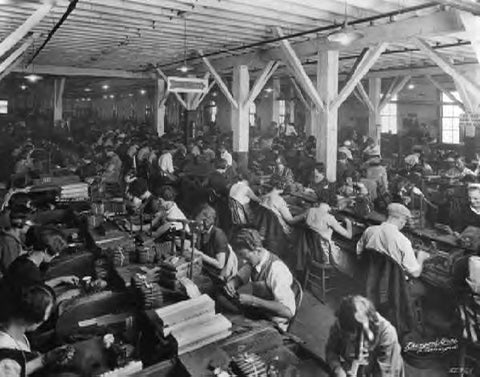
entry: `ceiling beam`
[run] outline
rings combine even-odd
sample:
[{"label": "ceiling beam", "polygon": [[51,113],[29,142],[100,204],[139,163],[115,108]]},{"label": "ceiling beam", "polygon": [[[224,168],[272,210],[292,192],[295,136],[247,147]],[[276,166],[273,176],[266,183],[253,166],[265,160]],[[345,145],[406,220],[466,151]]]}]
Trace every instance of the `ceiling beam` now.
[{"label": "ceiling beam", "polygon": [[480,4],[476,2],[472,1],[464,0],[436,0],[437,3],[450,6],[464,11],[470,12],[476,15],[480,15]]},{"label": "ceiling beam", "polygon": [[459,106],[463,109],[465,110],[465,105],[454,96],[452,95],[451,91],[450,91],[445,88],[437,81],[430,75],[425,75],[426,79],[435,87],[442,93],[444,93],[451,101]]},{"label": "ceiling beam", "polygon": [[312,111],[312,106],[305,98],[300,88],[297,83],[293,77],[291,77],[289,78],[300,100],[308,110]]},{"label": "ceiling beam", "polygon": [[265,67],[261,73],[257,78],[252,88],[244,105],[249,106],[257,97],[270,78],[279,66],[279,62],[275,61],[270,61]]},{"label": "ceiling beam", "polygon": [[12,48],[45,17],[50,11],[54,5],[54,1],[50,1],[42,4],[40,6],[29,18],[6,38],[0,43],[0,57],[1,57]]},{"label": "ceiling beam", "polygon": [[388,44],[386,43],[379,43],[374,46],[372,46],[369,50],[364,56],[361,62],[358,64],[357,68],[348,82],[347,82],[338,95],[332,102],[329,106],[334,108],[338,108],[349,96],[360,81],[366,74],[377,60],[386,48]]},{"label": "ceiling beam", "polygon": [[[153,72],[135,72],[123,70],[115,70],[91,68],[83,68],[47,65],[35,65],[34,68],[35,73],[44,75],[61,76],[70,76],[93,77],[118,78],[133,79],[153,79],[157,77]],[[26,73],[32,68],[23,68],[17,67],[12,72]]]},{"label": "ceiling beam", "polygon": [[420,49],[436,64],[449,75],[455,80],[457,81],[476,96],[480,99],[480,87],[469,79],[456,70],[454,66],[442,56],[423,40],[419,38],[415,38],[415,42]]},{"label": "ceiling beam", "polygon": [[[425,37],[446,35],[465,31],[463,24],[459,18],[458,12],[452,10],[448,11],[441,11],[424,16],[409,18],[391,23],[361,28],[357,29],[363,33],[363,37],[356,41],[354,47],[357,49],[368,47],[374,44],[385,42],[397,42],[407,40],[419,36]],[[212,63],[217,70],[226,70],[236,64],[257,65],[263,66],[267,60],[278,60],[282,59],[283,53],[281,47],[272,47],[259,52],[255,52],[212,60]],[[351,49],[353,47],[330,42],[323,36],[319,36],[305,42],[299,42],[291,45],[293,49],[299,57],[312,56],[316,54],[318,50],[338,50],[343,51]]]},{"label": "ceiling beam", "polygon": [[369,110],[371,112],[375,112],[375,108],[364,87],[361,81],[359,81],[356,88],[359,94],[361,99],[365,104]]},{"label": "ceiling beam", "polygon": [[[432,66],[425,67],[401,68],[393,68],[370,71],[367,75],[368,78],[378,77],[383,78],[388,78],[409,75],[413,77],[423,76],[426,74],[435,75],[446,74],[443,70],[437,66]],[[452,65],[459,71],[465,71],[479,66],[477,63],[463,63],[461,64]]]},{"label": "ceiling beam", "polygon": [[18,61],[18,60],[31,45],[38,36],[38,34],[34,34],[36,35],[32,35],[28,36],[22,45],[14,51],[4,60],[0,63],[0,74],[1,74],[6,70],[13,64]]},{"label": "ceiling beam", "polygon": [[203,53],[200,49],[198,52],[200,56],[201,56],[204,63],[206,65],[220,89],[227,99],[235,109],[239,109],[239,105],[232,95],[226,84],[224,82],[220,75],[219,75],[215,69],[207,58],[203,56]]},{"label": "ceiling beam", "polygon": [[379,110],[381,111],[391,99],[397,95],[405,86],[409,81],[412,77],[407,75],[407,76],[400,78],[400,77],[394,80],[388,90],[382,98],[379,105]]},{"label": "ceiling beam", "polygon": [[[458,12],[460,13],[460,17],[465,27],[466,31],[465,35],[467,39],[471,42],[471,45],[476,55],[478,63],[480,60],[480,17],[474,15],[470,13],[462,12]],[[479,8],[480,8],[480,4],[476,4]]]},{"label": "ceiling beam", "polygon": [[[324,103],[319,94],[317,90],[313,84],[311,80],[306,73],[302,65],[300,60],[295,52],[291,46],[289,41],[285,39],[280,41],[281,45],[282,54],[295,74],[298,81],[312,101],[316,107],[318,111],[325,110],[328,105]],[[275,27],[275,32],[278,37],[282,37],[284,35],[282,29],[279,27]]]}]

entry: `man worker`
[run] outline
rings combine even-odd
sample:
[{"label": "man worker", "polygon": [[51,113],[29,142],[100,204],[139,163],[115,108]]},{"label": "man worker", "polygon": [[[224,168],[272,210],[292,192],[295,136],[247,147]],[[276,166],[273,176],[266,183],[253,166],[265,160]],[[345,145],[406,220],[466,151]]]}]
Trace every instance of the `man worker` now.
[{"label": "man worker", "polygon": [[388,217],[386,221],[379,225],[368,227],[363,234],[358,242],[356,247],[357,255],[361,255],[366,250],[374,250],[388,256],[392,259],[410,276],[417,279],[422,273],[424,263],[429,257],[428,253],[421,251],[420,250],[416,256],[410,241],[401,231],[407,223],[411,216],[410,210],[400,203],[390,203],[387,208]]},{"label": "man worker", "polygon": [[288,323],[296,312],[295,296],[292,289],[293,277],[286,264],[274,254],[263,247],[261,236],[257,230],[243,227],[232,240],[232,246],[238,256],[247,262],[238,272],[238,274],[228,281],[225,288],[227,294],[234,296],[237,289],[241,286],[251,282],[252,294],[241,293],[238,297],[239,304],[252,312],[263,314],[282,329],[286,330]]}]

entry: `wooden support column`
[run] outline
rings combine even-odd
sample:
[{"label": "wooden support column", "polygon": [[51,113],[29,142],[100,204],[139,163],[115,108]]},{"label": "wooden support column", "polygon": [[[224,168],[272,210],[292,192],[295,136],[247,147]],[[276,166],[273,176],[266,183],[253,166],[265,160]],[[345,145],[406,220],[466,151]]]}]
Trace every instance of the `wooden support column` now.
[{"label": "wooden support column", "polygon": [[310,106],[307,112],[307,116],[305,122],[305,132],[307,136],[313,136],[317,137],[317,131],[316,131],[319,126],[320,122],[320,114],[314,106]]},{"label": "wooden support column", "polygon": [[318,53],[317,70],[317,92],[321,94],[323,101],[326,105],[324,109],[320,109],[319,119],[320,123],[316,127],[315,131],[317,142],[316,156],[317,160],[324,163],[326,168],[326,178],[332,182],[336,181],[337,146],[338,120],[338,106],[332,106],[332,102],[338,97],[338,80],[339,58],[339,51],[321,51]]},{"label": "wooden support column", "polygon": [[65,83],[65,78],[63,77],[61,78],[55,78],[54,81],[54,124],[55,126],[57,122],[62,121],[63,117],[63,95]]},{"label": "wooden support column", "polygon": [[236,156],[238,166],[244,168],[248,167],[249,135],[249,104],[248,100],[249,94],[249,75],[248,66],[244,65],[239,65],[234,67],[233,73],[232,94],[234,101],[239,105],[236,107],[232,105],[232,109],[231,122],[233,130],[233,151]]},{"label": "wooden support column", "polygon": [[380,111],[379,104],[380,106],[381,88],[381,78],[369,78],[369,99],[374,109],[369,109],[369,120],[368,133],[369,137],[373,138],[378,145],[380,145],[381,133],[381,122]]},{"label": "wooden support column", "polygon": [[168,93],[166,90],[166,82],[162,79],[156,79],[155,105],[154,112],[155,126],[156,132],[159,137],[163,136],[165,132],[165,121],[166,101],[168,97]]},{"label": "wooden support column", "polygon": [[281,92],[280,81],[278,78],[274,78],[276,79],[273,79],[273,91],[271,94],[271,102],[272,116],[271,120],[277,123],[278,125],[279,121],[279,103],[277,99],[280,95]]}]

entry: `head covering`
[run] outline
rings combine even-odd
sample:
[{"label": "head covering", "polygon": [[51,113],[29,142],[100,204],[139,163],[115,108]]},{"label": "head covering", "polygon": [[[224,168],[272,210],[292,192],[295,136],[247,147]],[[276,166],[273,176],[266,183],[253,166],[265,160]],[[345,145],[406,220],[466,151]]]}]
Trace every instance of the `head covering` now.
[{"label": "head covering", "polygon": [[345,140],[343,144],[343,146],[347,147],[351,147],[352,143],[350,140]]},{"label": "head covering", "polygon": [[455,161],[456,160],[452,157],[447,157],[449,158],[446,158],[445,162],[454,163]]},{"label": "head covering", "polygon": [[411,213],[409,209],[403,205],[399,203],[390,203],[387,208],[387,212],[389,217],[401,217],[412,218]]}]

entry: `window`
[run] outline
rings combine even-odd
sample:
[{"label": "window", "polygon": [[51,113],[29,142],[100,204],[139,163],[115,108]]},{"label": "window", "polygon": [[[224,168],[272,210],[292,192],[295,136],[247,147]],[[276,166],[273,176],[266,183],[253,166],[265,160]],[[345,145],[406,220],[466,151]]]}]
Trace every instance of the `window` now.
[{"label": "window", "polygon": [[211,101],[208,106],[208,109],[210,122],[215,123],[216,121],[217,114],[218,108],[215,101]]},{"label": "window", "polygon": [[255,126],[256,122],[255,123],[256,113],[256,104],[253,102],[251,102],[249,109],[249,123],[250,127]]},{"label": "window", "polygon": [[397,134],[397,125],[398,121],[397,110],[397,96],[393,96],[387,104],[383,108],[380,115],[381,119],[382,133],[386,133]]},{"label": "window", "polygon": [[[449,144],[460,144],[460,132],[459,119],[463,111],[459,106],[455,104],[449,96],[442,92],[442,142]],[[450,94],[458,100],[460,100],[458,92],[454,91]]]},{"label": "window", "polygon": [[8,114],[8,100],[0,100],[0,114]]},{"label": "window", "polygon": [[280,100],[278,101],[279,111],[279,125],[281,125],[285,123],[286,107],[286,101],[284,100]]}]

